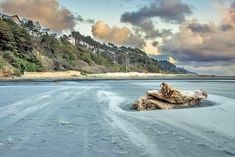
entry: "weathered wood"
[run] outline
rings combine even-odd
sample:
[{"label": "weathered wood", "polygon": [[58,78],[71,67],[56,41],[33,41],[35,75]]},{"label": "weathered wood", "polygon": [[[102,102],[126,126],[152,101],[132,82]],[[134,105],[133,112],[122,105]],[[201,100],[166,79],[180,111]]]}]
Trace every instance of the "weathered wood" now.
[{"label": "weathered wood", "polygon": [[148,110],[163,109],[167,109],[178,108],[189,107],[194,106],[199,104],[202,99],[206,99],[207,98],[207,94],[206,92],[202,90],[190,91],[181,91],[176,89],[170,85],[166,83],[163,83],[160,85],[161,89],[160,91],[156,90],[154,90],[148,91],[146,96],[142,96],[134,105],[133,103],[133,108],[142,111]]}]

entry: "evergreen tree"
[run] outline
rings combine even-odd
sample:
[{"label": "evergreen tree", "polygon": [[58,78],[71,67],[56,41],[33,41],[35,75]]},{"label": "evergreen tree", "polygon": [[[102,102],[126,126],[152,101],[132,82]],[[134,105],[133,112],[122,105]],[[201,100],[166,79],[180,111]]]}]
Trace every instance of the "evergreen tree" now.
[{"label": "evergreen tree", "polygon": [[15,46],[16,42],[15,44],[13,33],[12,35],[11,27],[8,23],[8,22],[1,20],[0,21],[0,50],[4,51],[9,50],[14,50]]}]

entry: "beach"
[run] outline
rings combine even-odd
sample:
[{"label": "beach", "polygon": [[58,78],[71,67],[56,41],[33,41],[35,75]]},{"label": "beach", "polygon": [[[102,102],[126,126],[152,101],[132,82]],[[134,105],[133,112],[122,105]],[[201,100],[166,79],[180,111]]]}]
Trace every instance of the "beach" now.
[{"label": "beach", "polygon": [[159,110],[143,112],[136,111],[131,109],[132,104],[149,89],[159,89],[160,83],[166,80],[109,80],[85,81],[66,81],[34,82],[30,81],[18,82],[0,82],[0,89],[5,92],[0,92],[0,156],[9,157],[23,156],[30,157],[39,157],[43,156],[58,157],[63,157],[67,156],[74,157],[88,157],[92,156],[101,157],[117,157],[121,156],[130,157],[199,157],[203,156],[224,157],[230,157],[235,155],[235,125],[234,121],[235,103],[235,84],[234,80],[167,80],[171,84],[180,89],[187,90],[205,89],[209,95],[208,99],[202,102],[205,107],[170,110]]},{"label": "beach", "polygon": [[85,74],[78,71],[57,71],[53,72],[26,72],[20,76],[2,77],[1,76],[0,81],[32,81],[37,80],[35,81],[42,80],[120,80],[131,79],[135,80],[142,79],[146,80],[167,79],[217,79],[215,78],[222,79],[228,79],[235,78],[235,77],[216,77],[212,75],[207,75],[187,74],[176,74],[156,73],[149,73],[129,72],[125,73],[123,72],[107,73],[89,74]]}]

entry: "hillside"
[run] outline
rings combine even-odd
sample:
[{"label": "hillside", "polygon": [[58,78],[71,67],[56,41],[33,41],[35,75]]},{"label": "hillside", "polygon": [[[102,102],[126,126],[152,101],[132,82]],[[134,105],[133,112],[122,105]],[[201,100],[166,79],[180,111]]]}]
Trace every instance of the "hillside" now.
[{"label": "hillside", "polygon": [[[127,47],[118,47],[112,44],[108,44],[108,45],[97,42],[90,37],[83,36],[78,32],[72,32],[71,36],[69,37],[65,35],[57,38],[53,35],[49,35],[48,33],[40,33],[33,30],[30,25],[16,24],[15,22],[8,20],[0,20],[0,76],[20,75],[25,72],[61,71],[70,70],[77,70],[86,73],[124,72],[151,72],[155,73],[159,72],[166,73],[188,73],[185,69],[179,68],[172,64],[166,61],[158,61],[148,57],[146,53],[138,49]],[[71,38],[75,41],[74,45],[69,42]]]}]

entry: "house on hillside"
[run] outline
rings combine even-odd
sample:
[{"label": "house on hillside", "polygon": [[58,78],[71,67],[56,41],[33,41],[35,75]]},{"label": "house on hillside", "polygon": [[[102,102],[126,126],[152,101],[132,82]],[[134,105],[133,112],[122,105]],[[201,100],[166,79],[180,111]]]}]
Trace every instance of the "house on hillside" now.
[{"label": "house on hillside", "polygon": [[48,32],[51,30],[48,28],[43,28],[40,30],[40,34],[43,35],[48,35]]},{"label": "house on hillside", "polygon": [[39,32],[41,28],[41,26],[39,22],[37,20],[36,22],[32,20],[24,18],[21,20],[21,22],[22,24],[27,27],[30,27],[31,30],[38,31]]},{"label": "house on hillside", "polygon": [[37,21],[35,22],[33,22],[33,23],[35,27],[35,29],[40,30],[41,28],[41,26],[39,22]]},{"label": "house on hillside", "polygon": [[67,40],[68,40],[68,42],[75,46],[76,45],[76,41],[74,37],[71,35],[70,35]]},{"label": "house on hillside", "polygon": [[0,12],[0,20],[2,20],[2,17],[4,14]]},{"label": "house on hillside", "polygon": [[24,18],[23,20],[22,18],[22,24],[25,28],[26,26],[26,28],[30,34],[30,35],[34,35],[32,36],[37,35],[40,33],[41,27],[40,23],[36,21],[36,22],[29,19]]},{"label": "house on hillside", "polygon": [[49,35],[54,38],[58,39],[59,38],[57,33],[50,33]]},{"label": "house on hillside", "polygon": [[0,16],[1,14],[1,19],[4,20],[11,21],[19,25],[21,24],[21,21],[19,17],[17,16],[19,15],[14,15],[12,16],[4,14],[1,13]]}]

